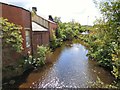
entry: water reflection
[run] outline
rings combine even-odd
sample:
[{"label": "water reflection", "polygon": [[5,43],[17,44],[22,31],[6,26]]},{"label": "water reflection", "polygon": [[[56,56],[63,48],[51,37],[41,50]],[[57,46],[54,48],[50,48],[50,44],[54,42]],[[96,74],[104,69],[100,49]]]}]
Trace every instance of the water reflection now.
[{"label": "water reflection", "polygon": [[42,69],[35,72],[35,71],[30,74],[27,79],[27,82],[26,82],[21,85],[20,84],[20,88],[26,87],[37,88],[68,88],[66,87],[73,88],[85,88],[89,87],[89,83],[86,82],[92,82],[96,81],[97,76],[98,76],[106,83],[110,83],[112,80],[112,76],[106,71],[102,68],[97,66],[95,61],[89,60],[88,61],[88,57],[86,55],[88,52],[85,47],[78,43],[73,44],[69,44],[69,42],[68,42],[60,48],[56,49],[56,50],[51,57],[51,64],[49,64]]}]

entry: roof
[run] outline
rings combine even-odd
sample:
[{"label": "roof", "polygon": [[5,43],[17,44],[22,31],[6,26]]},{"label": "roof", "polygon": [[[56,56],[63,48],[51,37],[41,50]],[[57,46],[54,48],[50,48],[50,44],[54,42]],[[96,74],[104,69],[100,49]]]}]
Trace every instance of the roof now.
[{"label": "roof", "polygon": [[45,28],[35,22],[32,22],[32,31],[47,31],[49,30]]},{"label": "roof", "polygon": [[24,10],[28,12],[30,12],[30,11],[22,7],[13,5],[12,4],[0,2],[0,4],[7,5],[13,7],[19,8]]},{"label": "roof", "polygon": [[49,23],[58,24],[56,22],[49,20],[44,17],[42,17],[36,14],[36,16],[37,16],[49,22]]},{"label": "roof", "polygon": [[55,22],[50,20],[46,20],[49,22],[54,24],[58,24]]}]

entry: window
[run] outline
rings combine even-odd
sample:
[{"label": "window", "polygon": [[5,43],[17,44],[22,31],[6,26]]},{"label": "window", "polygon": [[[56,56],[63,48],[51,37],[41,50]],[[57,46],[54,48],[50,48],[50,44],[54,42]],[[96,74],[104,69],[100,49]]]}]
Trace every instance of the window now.
[{"label": "window", "polygon": [[30,31],[28,30],[26,30],[25,34],[26,32],[26,47],[30,47]]}]

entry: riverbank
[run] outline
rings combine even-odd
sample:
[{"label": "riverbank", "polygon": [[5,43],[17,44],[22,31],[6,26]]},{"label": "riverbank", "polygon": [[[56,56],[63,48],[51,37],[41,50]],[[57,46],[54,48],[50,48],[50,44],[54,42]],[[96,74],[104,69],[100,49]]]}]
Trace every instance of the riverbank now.
[{"label": "riverbank", "polygon": [[55,50],[50,58],[49,64],[47,64],[42,68],[37,70],[33,70],[26,78],[25,81],[20,80],[22,81],[22,83],[18,85],[20,89],[25,88],[59,88],[68,88],[72,87],[77,88],[85,88],[90,87],[88,82],[94,82],[97,80],[97,76],[99,76],[102,81],[107,84],[110,84],[113,80],[114,79],[110,73],[102,68],[102,67],[97,66],[97,64],[95,61],[89,60],[88,61],[88,57],[86,57],[87,52],[88,52],[86,48],[79,43],[77,41],[76,43],[74,42],[68,41],[65,43],[60,47],[55,49]]},{"label": "riverbank", "polygon": [[113,84],[118,88],[120,88],[119,69],[119,58],[120,60],[119,53],[119,48],[118,44],[115,44],[119,42],[117,41],[112,41],[114,42],[109,41],[113,39],[111,38],[107,39],[106,41],[105,37],[106,38],[104,35],[104,33],[102,33],[105,40],[104,41],[102,37],[99,36],[101,36],[101,32],[98,31],[100,30],[95,30],[95,28],[94,26],[92,32],[91,30],[89,34],[83,35],[81,34],[79,37],[80,40],[83,41],[88,48],[88,52],[87,56],[91,59],[97,62],[99,66],[100,66],[107,70],[114,76],[115,80]]},{"label": "riverbank", "polygon": [[[104,84],[110,84],[114,81],[114,77],[111,75],[109,71],[103,68],[98,66],[97,62],[92,60],[89,60],[87,56],[86,56],[88,52],[88,47],[83,46],[86,45],[85,43],[80,41],[76,39],[72,41],[68,41],[64,42],[62,46],[58,48],[56,48],[47,62],[43,67],[37,69],[26,71],[22,76],[11,79],[13,80],[17,80],[11,87],[11,84],[5,85],[4,86],[4,87],[15,88],[21,88],[19,89],[26,88],[44,88],[44,86],[44,85],[49,88],[57,88],[59,85],[58,86],[54,86],[56,83],[60,84],[60,88],[61,87],[66,87],[65,85],[67,85],[67,87],[70,87],[69,85],[71,85],[73,84],[73,87],[85,88],[90,87],[88,88],[92,87],[90,83],[96,83],[98,76],[103,83],[104,81]],[[100,88],[102,87],[98,87],[102,84],[100,83],[99,82],[97,86],[96,84],[96,87]],[[77,84],[80,83],[85,84],[82,86]],[[64,78],[64,84],[61,84],[63,81]],[[51,82],[53,86],[51,86],[52,85],[48,82]],[[76,84],[74,87],[74,83],[76,82]],[[81,78],[84,78],[82,81]],[[56,74],[58,75],[56,78]],[[69,84],[68,86],[67,84],[68,82]],[[38,86],[36,85],[40,85],[40,87]],[[60,79],[60,81],[57,80]],[[78,80],[77,82],[75,81]],[[48,86],[45,85],[47,84]],[[43,86],[41,86],[42,84]]]}]

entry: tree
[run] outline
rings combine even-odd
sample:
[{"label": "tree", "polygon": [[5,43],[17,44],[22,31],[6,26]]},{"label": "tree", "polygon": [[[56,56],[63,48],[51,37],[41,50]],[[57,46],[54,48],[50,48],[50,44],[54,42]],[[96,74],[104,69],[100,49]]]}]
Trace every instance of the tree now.
[{"label": "tree", "polygon": [[90,48],[89,51],[89,56],[97,60],[100,65],[106,67],[110,68],[110,69],[112,73],[116,78],[116,79],[120,79],[120,15],[119,17],[120,13],[120,0],[105,0],[107,1],[103,1],[99,3],[99,8],[101,12],[102,16],[103,14],[103,19],[101,19],[97,20],[96,24],[93,26],[97,28],[98,29],[94,30],[95,33],[94,34],[90,36],[89,41]]},{"label": "tree", "polygon": [[54,17],[54,21],[57,23],[61,23],[61,18],[59,17]]}]

